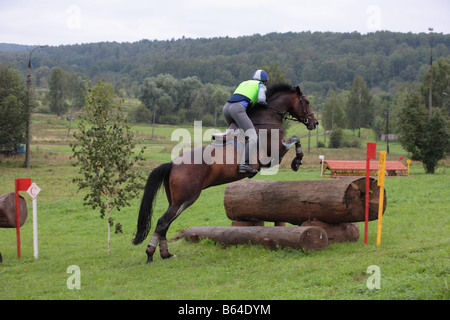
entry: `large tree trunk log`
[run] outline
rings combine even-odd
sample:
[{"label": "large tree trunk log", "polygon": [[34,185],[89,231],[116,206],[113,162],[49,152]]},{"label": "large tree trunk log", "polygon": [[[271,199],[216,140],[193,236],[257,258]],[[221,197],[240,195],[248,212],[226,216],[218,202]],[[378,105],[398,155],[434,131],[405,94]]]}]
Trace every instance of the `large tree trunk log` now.
[{"label": "large tree trunk log", "polygon": [[[224,203],[227,216],[232,220],[286,222],[300,226],[304,221],[318,220],[330,223],[357,222],[365,220],[365,178],[351,177],[327,180],[307,181],[277,181],[243,180],[229,184],[225,190]],[[377,181],[371,178],[370,182],[369,209],[369,220],[375,220],[378,216],[379,195],[380,189],[377,185]],[[384,196],[384,211],[386,207],[386,190]]]},{"label": "large tree trunk log", "polygon": [[187,240],[196,241],[200,239],[207,238],[214,241],[232,245],[243,244],[260,244],[268,248],[286,247],[298,249],[302,249],[309,251],[325,249],[328,245],[328,240],[326,232],[323,228],[315,226],[289,227],[225,227],[200,226],[196,227],[191,227],[182,231],[179,237],[183,237]]},{"label": "large tree trunk log", "polygon": [[[5,228],[16,228],[16,214],[15,197],[15,193],[8,193],[10,194],[0,195],[0,227]],[[21,228],[25,222],[27,218],[27,205],[25,199],[19,195],[19,213],[20,218],[19,220]]]}]

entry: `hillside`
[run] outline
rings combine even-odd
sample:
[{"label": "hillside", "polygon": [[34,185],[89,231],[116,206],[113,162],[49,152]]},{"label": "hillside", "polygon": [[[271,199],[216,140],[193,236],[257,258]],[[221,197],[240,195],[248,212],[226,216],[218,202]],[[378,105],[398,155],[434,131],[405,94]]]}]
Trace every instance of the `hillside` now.
[{"label": "hillside", "polygon": [[[190,39],[186,38],[165,41],[147,40],[131,43],[108,42],[59,46],[41,50],[33,55],[32,64],[38,86],[40,78],[47,78],[52,67],[58,66],[68,71],[92,78],[102,77],[112,81],[114,85],[135,92],[145,78],[163,73],[167,73],[179,78],[196,76],[204,83],[213,83],[228,86],[235,86],[238,82],[248,78],[256,68],[278,62],[286,72],[286,78],[294,84],[301,84],[311,92],[325,95],[330,87],[337,90],[350,88],[355,75],[361,75],[371,88],[378,87],[382,90],[392,89],[402,82],[421,81],[429,63],[430,55],[430,35],[424,33],[418,34],[381,31],[364,35],[356,32],[350,33],[317,32],[285,33],[274,33],[233,38]],[[8,44],[0,44],[0,63],[12,64],[16,69],[25,72],[29,54],[28,47]],[[450,35],[433,34],[433,59],[450,56]]]}]

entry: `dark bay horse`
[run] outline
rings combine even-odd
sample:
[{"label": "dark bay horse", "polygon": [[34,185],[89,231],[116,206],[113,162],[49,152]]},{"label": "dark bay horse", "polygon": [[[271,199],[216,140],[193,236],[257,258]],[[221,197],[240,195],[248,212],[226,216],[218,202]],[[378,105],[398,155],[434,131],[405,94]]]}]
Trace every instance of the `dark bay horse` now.
[{"label": "dark bay horse", "polygon": [[[166,234],[170,225],[182,212],[196,201],[202,190],[209,187],[227,183],[249,177],[247,174],[238,172],[238,155],[233,152],[230,159],[229,151],[235,149],[224,146],[216,146],[208,145],[198,149],[194,149],[180,156],[184,159],[192,160],[196,157],[195,153],[199,151],[201,155],[219,156],[219,160],[223,157],[222,161],[205,161],[205,156],[199,161],[181,161],[177,158],[154,169],[149,176],[145,188],[140,208],[137,224],[137,229],[133,244],[138,245],[146,239],[151,228],[154,200],[159,189],[164,184],[169,206],[165,213],[159,219],[155,230],[146,249],[147,262],[151,262],[158,243],[160,247],[160,254],[163,259],[172,257],[168,250]],[[299,138],[295,136],[285,140],[281,122],[289,115],[295,120],[303,123],[310,130],[315,129],[318,123],[312,112],[307,99],[303,94],[300,88],[284,84],[275,84],[268,87],[267,98],[267,105],[256,105],[249,112],[249,116],[255,127],[257,133],[265,132],[267,136],[267,150],[276,150],[277,154],[271,154],[266,162],[255,164],[256,168],[260,169],[261,165],[269,166],[278,164],[291,146],[296,144],[296,155],[291,164],[292,170],[297,171],[303,156]],[[230,129],[238,129],[234,123],[230,125]],[[270,159],[275,159],[277,163],[273,163]],[[259,155],[263,151],[260,146]]]}]

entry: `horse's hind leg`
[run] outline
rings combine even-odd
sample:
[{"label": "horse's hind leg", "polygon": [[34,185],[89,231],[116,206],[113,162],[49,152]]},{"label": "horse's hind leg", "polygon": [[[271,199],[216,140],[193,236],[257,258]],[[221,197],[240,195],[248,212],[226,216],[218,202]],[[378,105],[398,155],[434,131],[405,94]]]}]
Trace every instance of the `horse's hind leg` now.
[{"label": "horse's hind leg", "polygon": [[153,255],[159,242],[160,249],[160,254],[163,260],[174,256],[170,253],[168,249],[168,242],[167,244],[166,234],[170,225],[182,212],[196,200],[192,201],[186,202],[179,205],[171,204],[164,214],[158,221],[155,231],[152,236],[146,250],[147,256],[148,257],[147,262],[148,263],[153,261]]},{"label": "horse's hind leg", "polygon": [[153,261],[153,255],[159,242],[159,238],[158,234],[154,233],[153,234],[146,249],[147,259],[147,263],[149,263]]},{"label": "horse's hind leg", "polygon": [[168,251],[166,235],[168,227],[170,224],[176,217],[180,207],[172,204],[161,217],[158,221],[155,231],[152,236],[146,249],[147,259],[147,263],[153,262],[153,256],[155,252],[158,245],[160,245],[160,253],[161,257],[166,258],[170,258],[172,255]]},{"label": "horse's hind leg", "polygon": [[159,236],[160,256],[164,259],[172,257],[173,255],[169,253],[167,241],[166,234],[170,225],[181,213],[184,209],[184,205],[171,205],[162,217],[158,221],[155,231]]},{"label": "horse's hind leg", "polygon": [[182,212],[196,201],[200,194],[202,189],[203,183],[208,172],[207,167],[200,165],[182,165],[173,165],[171,171],[170,178],[165,182],[166,194],[170,205],[166,211],[159,219],[156,227],[146,251],[148,256],[148,262],[151,262],[158,243],[160,247],[160,256],[164,259],[174,256],[169,253],[166,236],[168,230],[171,224]]}]

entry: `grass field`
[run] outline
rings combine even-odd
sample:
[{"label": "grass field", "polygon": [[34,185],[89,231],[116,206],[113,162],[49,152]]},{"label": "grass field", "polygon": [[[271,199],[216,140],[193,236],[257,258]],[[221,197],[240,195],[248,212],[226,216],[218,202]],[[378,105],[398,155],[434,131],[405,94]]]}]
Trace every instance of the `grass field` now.
[{"label": "grass field", "polygon": [[[67,136],[67,122],[42,115],[33,115],[32,169],[20,168],[24,158],[0,158],[0,195],[14,191],[14,178],[30,177],[42,190],[38,198],[39,259],[33,259],[31,204],[30,197],[22,192],[28,204],[28,220],[21,229],[22,258],[17,260],[15,229],[0,229],[0,248],[3,258],[0,268],[0,299],[258,299],[449,299],[449,250],[450,174],[447,169],[448,163],[444,162],[435,175],[426,175],[420,163],[413,163],[410,177],[386,178],[387,207],[383,221],[383,233],[381,247],[376,247],[377,221],[369,222],[369,246],[363,244],[363,223],[359,223],[360,240],[353,243],[330,244],[326,250],[308,253],[289,249],[270,251],[260,246],[225,246],[206,240],[196,244],[180,240],[169,242],[170,251],[178,256],[174,259],[162,260],[157,254],[152,265],[145,264],[145,243],[138,246],[132,245],[140,199],[135,199],[131,206],[112,214],[113,218],[123,226],[123,234],[112,234],[111,254],[107,254],[106,244],[107,230],[106,220],[100,219],[99,213],[82,205],[82,195],[71,181],[77,170],[71,166],[69,140]],[[184,228],[200,225],[230,226],[223,207],[224,185],[205,190],[197,202],[183,213],[170,227],[168,237],[173,237]],[[311,153],[306,155],[304,167],[296,173],[289,171],[286,163],[275,176],[258,176],[254,179],[287,180],[309,180],[320,179],[318,155],[323,153],[327,159],[364,159],[364,149],[333,150],[312,148]],[[170,147],[176,143],[169,140],[174,127],[159,126],[155,129],[156,139],[151,140],[151,126],[135,126],[146,145],[147,172],[159,163],[170,161]],[[373,265],[379,266],[381,275],[381,289],[369,289],[366,284],[371,275],[366,269]],[[66,269],[75,264],[80,268],[81,289],[68,289],[67,281],[71,275]],[[161,192],[156,203],[154,223],[165,210],[167,205],[165,195]],[[406,156],[399,145],[393,144],[388,160]],[[302,138],[304,149],[306,139]]]}]

